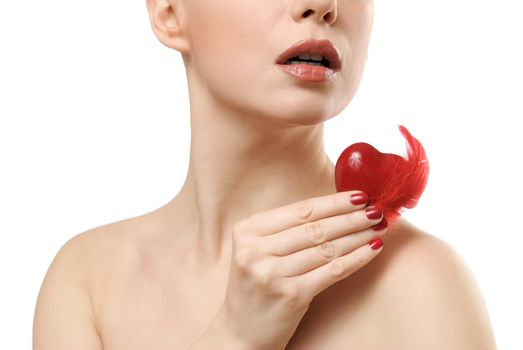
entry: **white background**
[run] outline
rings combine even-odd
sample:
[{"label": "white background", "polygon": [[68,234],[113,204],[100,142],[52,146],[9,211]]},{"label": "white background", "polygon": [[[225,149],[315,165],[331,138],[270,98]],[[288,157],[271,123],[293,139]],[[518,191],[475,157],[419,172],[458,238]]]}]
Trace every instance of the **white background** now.
[{"label": "white background", "polygon": [[[38,291],[49,264],[60,247],[74,235],[94,227],[148,212],[166,203],[177,193],[186,175],[190,141],[188,95],[181,56],[158,42],[151,29],[144,1],[97,0],[83,1],[3,1],[0,6],[0,270],[2,281],[0,305],[1,349],[30,349],[33,314]],[[367,141],[384,152],[404,154],[404,141],[396,126],[404,124],[425,146],[431,166],[430,180],[418,206],[403,215],[415,225],[449,243],[464,259],[476,277],[486,301],[500,349],[522,349],[521,328],[522,321],[521,250],[521,153],[523,146],[521,135],[523,63],[521,11],[516,8],[518,1],[441,0],[437,1],[408,0],[376,1],[374,27],[366,70],[360,89],[347,109],[325,124],[326,149],[333,162],[351,142]]]}]

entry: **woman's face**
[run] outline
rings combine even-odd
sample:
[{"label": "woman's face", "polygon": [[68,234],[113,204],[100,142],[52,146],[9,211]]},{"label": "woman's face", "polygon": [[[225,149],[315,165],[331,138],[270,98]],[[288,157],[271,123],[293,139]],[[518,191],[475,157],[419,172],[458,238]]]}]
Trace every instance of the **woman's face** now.
[{"label": "woman's face", "polygon": [[[189,75],[199,80],[218,101],[248,115],[254,115],[291,125],[308,125],[320,123],[338,114],[349,104],[359,85],[365,65],[373,18],[373,0],[183,0],[182,4],[189,52],[185,53],[184,60],[190,59]],[[329,81],[320,83],[303,82],[279,69],[275,63],[276,57],[296,42],[313,37],[320,40],[329,39],[341,52],[342,69]]]}]

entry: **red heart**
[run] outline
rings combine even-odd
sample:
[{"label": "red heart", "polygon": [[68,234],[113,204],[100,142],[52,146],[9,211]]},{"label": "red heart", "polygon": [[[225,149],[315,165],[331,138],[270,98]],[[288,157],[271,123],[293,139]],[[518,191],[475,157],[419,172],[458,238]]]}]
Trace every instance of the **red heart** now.
[{"label": "red heart", "polygon": [[427,184],[429,169],[429,164],[423,147],[420,142],[411,135],[405,127],[400,125],[400,131],[407,141],[407,159],[395,154],[382,153],[368,143],[355,143],[345,149],[337,160],[335,171],[335,180],[337,192],[345,191],[358,190],[365,192],[369,197],[369,204],[383,211],[385,218],[390,225],[401,215],[402,207],[409,208],[415,207]]}]

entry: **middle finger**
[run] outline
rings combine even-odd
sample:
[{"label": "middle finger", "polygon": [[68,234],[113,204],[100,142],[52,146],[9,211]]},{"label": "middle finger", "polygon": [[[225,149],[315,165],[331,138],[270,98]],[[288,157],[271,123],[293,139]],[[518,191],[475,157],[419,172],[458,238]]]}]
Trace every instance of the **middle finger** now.
[{"label": "middle finger", "polygon": [[[265,237],[266,241],[264,245],[270,254],[278,256],[283,256],[291,254],[300,250],[316,246],[348,234],[360,231],[371,227],[380,223],[384,216],[373,207],[363,209],[352,212],[334,216],[296,226],[273,235]],[[373,214],[381,215],[373,219]]]}]

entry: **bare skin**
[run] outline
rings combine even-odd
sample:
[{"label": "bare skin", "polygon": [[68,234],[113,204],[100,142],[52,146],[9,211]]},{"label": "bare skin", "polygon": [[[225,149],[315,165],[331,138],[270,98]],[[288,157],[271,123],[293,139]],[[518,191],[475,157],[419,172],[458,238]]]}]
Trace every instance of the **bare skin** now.
[{"label": "bare skin", "polygon": [[[182,53],[188,79],[191,113],[191,152],[186,180],[180,191],[169,203],[150,213],[93,229],[75,237],[64,246],[53,263],[43,284],[35,316],[34,339],[35,349],[48,350],[188,349],[209,327],[221,306],[226,292],[232,248],[231,230],[237,222],[255,214],[305,199],[335,193],[334,165],[323,150],[323,123],[343,110],[355,94],[363,73],[372,23],[373,2],[368,0],[289,0],[285,1],[231,0],[146,0],[153,30],[163,44]],[[442,242],[400,219],[396,229],[385,234],[383,251],[367,265],[321,293],[314,299],[285,349],[426,349],[493,349],[493,338],[477,286],[454,252]],[[274,58],[294,42],[311,37],[333,40],[343,54],[343,68],[332,82],[321,87],[300,84],[274,67]],[[467,325],[457,332],[450,325]]]},{"label": "bare skin", "polygon": [[[96,258],[92,259],[90,282],[96,324],[104,345],[104,349],[187,349],[210,325],[223,301],[228,275],[228,258],[220,265],[206,265],[193,259],[192,251],[186,249],[182,240],[172,242],[173,232],[185,232],[191,228],[173,227],[171,213],[176,201],[172,201],[165,206],[149,214],[103,227],[89,233],[92,247],[96,247]],[[346,344],[348,349],[361,347],[359,335],[367,334],[375,328],[378,323],[367,321],[383,319],[387,310],[379,310],[374,307],[379,300],[386,297],[386,291],[397,286],[384,286],[395,281],[384,281],[384,276],[395,267],[391,262],[396,254],[401,254],[401,245],[417,239],[431,239],[402,219],[397,228],[401,233],[389,231],[383,238],[386,249],[367,266],[343,281],[333,285],[315,298],[291,341],[285,349],[323,349],[321,337],[306,329],[319,327],[317,320],[325,318],[320,327],[326,330],[333,326],[336,319],[332,311],[342,307],[352,308],[349,329],[353,329],[354,335]],[[384,338],[381,344],[384,348],[391,345],[390,339]]]},{"label": "bare skin", "polygon": [[[121,349],[188,349],[210,325],[223,300],[228,276],[227,257],[222,265],[197,264],[193,249],[188,251],[182,239],[183,234],[174,234],[178,239],[173,239],[173,232],[189,232],[191,227],[174,225],[172,211],[178,204],[175,199],[164,206],[148,214],[96,228],[76,236],[76,259],[88,262],[75,268],[76,273],[87,276],[86,287],[92,303],[92,318],[104,350]],[[443,340],[431,346],[415,336],[425,334],[427,325],[407,316],[426,312],[423,305],[399,311],[393,304],[406,304],[398,295],[420,278],[419,273],[434,273],[420,257],[432,254],[441,271],[453,266],[463,267],[454,251],[443,242],[400,218],[397,226],[382,236],[385,247],[378,257],[346,279],[334,284],[316,297],[287,346],[286,350],[331,349],[341,347],[349,349],[417,349],[421,343],[428,349],[436,349],[449,343]],[[476,340],[463,349],[495,349],[488,318],[475,282],[465,269],[464,275],[458,275],[463,284],[458,290],[466,291],[470,306],[463,304],[461,309],[442,313],[442,325],[450,321],[455,314],[463,313],[463,325],[474,324],[472,333],[464,336]],[[408,333],[409,337],[397,337],[401,332]],[[411,271],[418,265],[417,275]],[[440,331],[434,328],[434,335]]]}]

